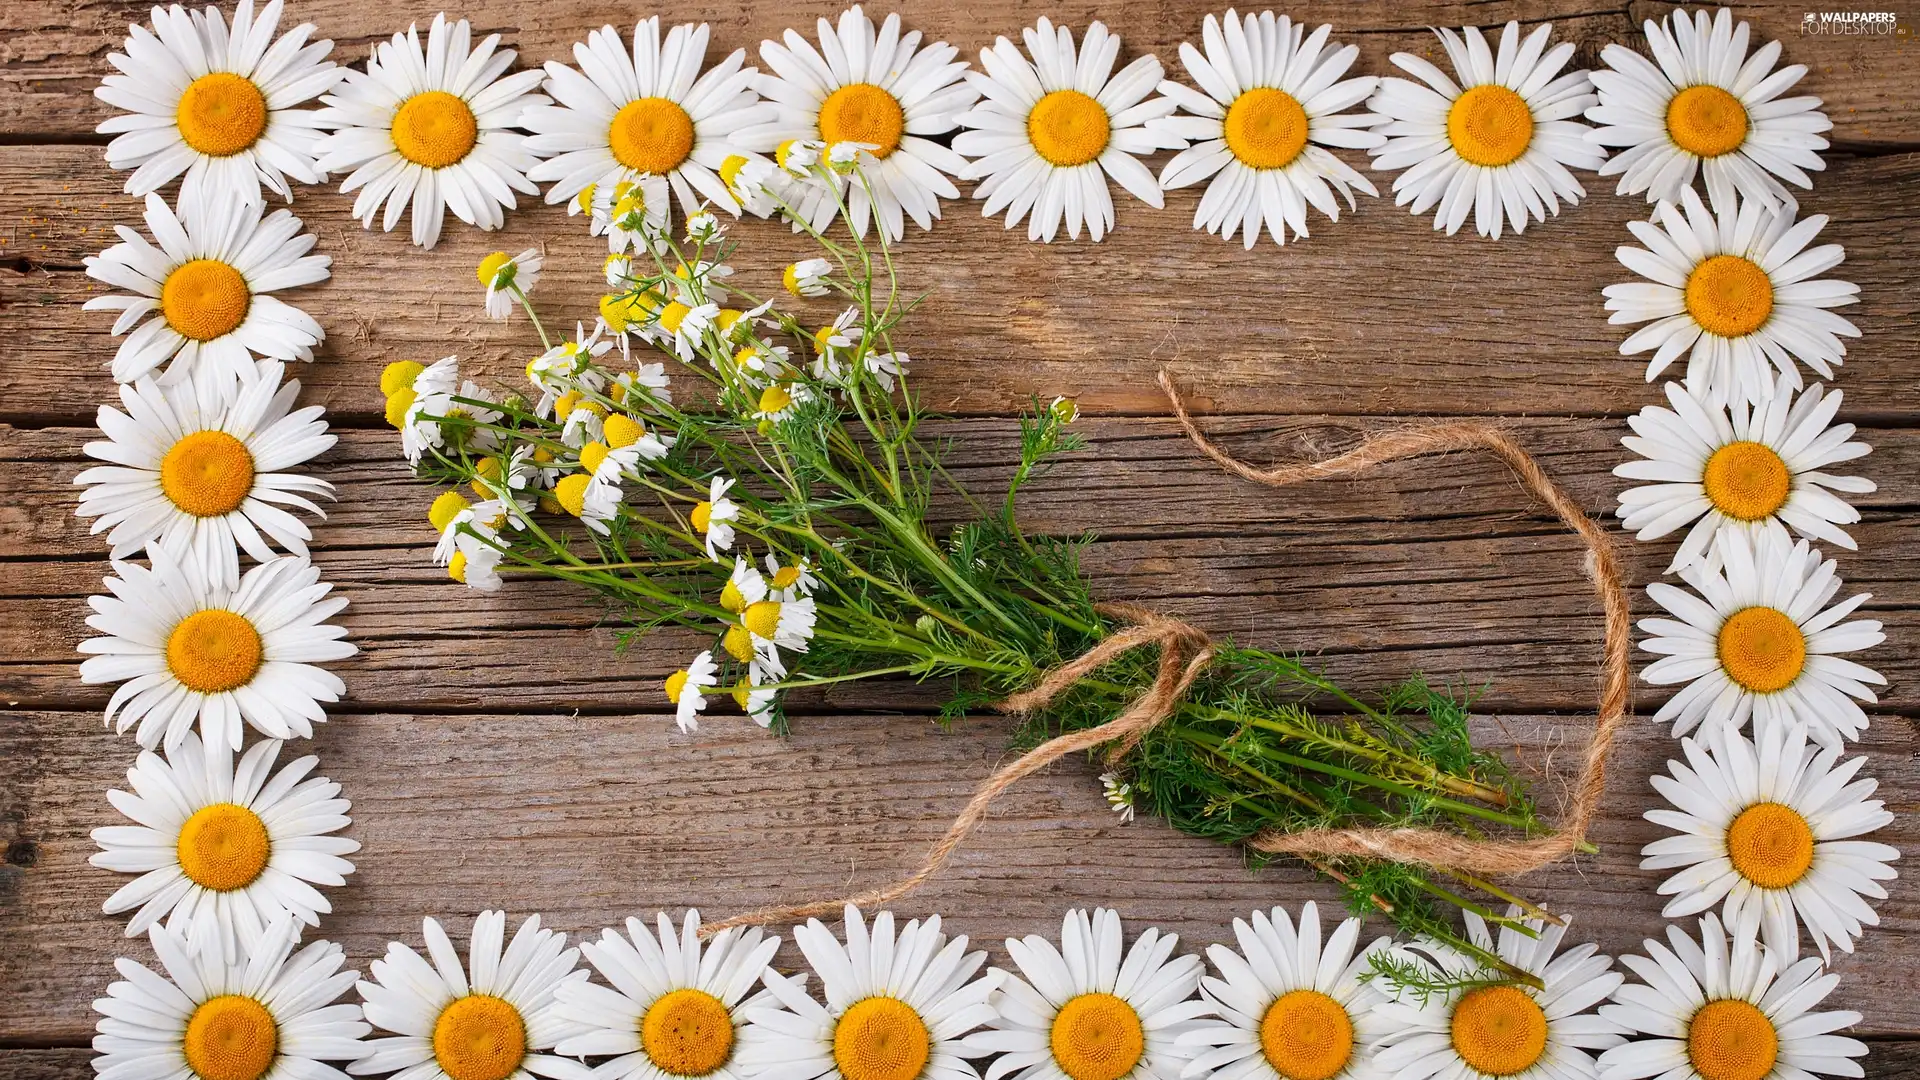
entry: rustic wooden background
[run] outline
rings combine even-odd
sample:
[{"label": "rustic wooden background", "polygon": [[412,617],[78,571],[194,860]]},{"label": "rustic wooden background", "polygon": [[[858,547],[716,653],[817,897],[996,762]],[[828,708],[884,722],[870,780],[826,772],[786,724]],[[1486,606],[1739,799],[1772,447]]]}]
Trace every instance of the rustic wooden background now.
[{"label": "rustic wooden background", "polygon": [[[1332,674],[1367,687],[1414,672],[1484,689],[1480,735],[1538,773],[1579,752],[1597,683],[1597,613],[1571,540],[1492,462],[1468,456],[1401,464],[1357,480],[1273,492],[1226,479],[1176,435],[1150,376],[1170,366],[1232,449],[1257,461],[1336,451],[1369,427],[1425,415],[1502,417],[1597,516],[1613,508],[1624,415],[1660,398],[1606,324],[1599,289],[1626,276],[1611,254],[1647,206],[1590,177],[1588,201],[1518,238],[1443,237],[1381,198],[1285,250],[1231,244],[1188,230],[1198,187],[1156,212],[1124,198],[1109,242],[1030,245],[961,201],[902,250],[911,281],[932,295],[909,338],[921,392],[950,415],[959,475],[990,489],[1002,481],[1018,440],[1011,414],[1031,396],[1078,395],[1093,448],[1031,488],[1020,509],[1030,529],[1100,533],[1087,564],[1102,596],[1141,600],[1254,644],[1309,652]],[[453,223],[434,253],[358,227],[338,193],[308,187],[293,207],[335,260],[332,281],[291,298],[328,327],[319,361],[296,372],[342,436],[315,470],[340,488],[314,557],[353,603],[343,618],[363,652],[338,668],[351,688],[312,748],[353,800],[358,869],[321,928],[361,966],[431,913],[463,923],[484,906],[544,912],[550,925],[582,933],[652,908],[696,905],[713,914],[882,882],[911,866],[1005,749],[1005,723],[987,716],[945,732],[930,719],[939,687],[854,686],[796,711],[794,737],[776,741],[734,716],[709,719],[695,738],[674,733],[657,686],[691,642],[668,633],[619,656],[601,610],[568,588],[527,585],[488,598],[448,583],[430,563],[424,489],[408,480],[374,382],[385,361],[459,354],[506,378],[530,355],[531,330],[482,320],[471,267],[486,250],[547,247],[547,309],[591,316],[600,245],[557,208],[521,209],[500,238]],[[0,1077],[85,1077],[92,1010],[117,954],[147,955],[99,905],[125,879],[87,866],[90,829],[116,819],[104,797],[136,753],[98,721],[108,691],[76,681],[85,600],[105,573],[104,548],[72,514],[74,477],[97,405],[111,400],[109,317],[79,310],[97,289],[80,265],[139,210],[103,163],[93,87],[142,4],[125,0],[10,0],[0,13],[0,734]],[[1802,37],[1802,3],[1739,4],[1759,40],[1779,36],[1836,123],[1827,168],[1803,206],[1829,215],[1863,302],[1848,312],[1864,330],[1837,382],[1874,453],[1860,468],[1880,483],[1841,567],[1890,636],[1867,660],[1892,681],[1862,746],[1898,820],[1881,838],[1915,850],[1920,609],[1920,353],[1912,240],[1920,215],[1920,112],[1911,11],[1895,38]],[[1204,944],[1253,907],[1334,895],[1293,866],[1250,872],[1236,854],[1146,822],[1118,826],[1087,766],[1073,764],[1014,792],[935,886],[899,905],[987,941],[1049,927],[1069,904],[1108,904]],[[1637,723],[1618,752],[1596,855],[1519,882],[1616,954],[1661,931],[1655,874],[1637,870],[1637,848],[1661,832],[1638,817],[1655,799],[1645,779],[1675,749],[1663,729]],[[1560,1],[1414,4],[1295,4],[1363,48],[1357,72],[1386,73],[1391,51],[1438,52],[1425,26],[1553,20],[1587,65],[1668,4]],[[1908,869],[1830,1002],[1864,1012],[1870,1075],[1919,1075],[1920,897]],[[1094,16],[1170,64],[1209,6],[1196,0],[907,3],[909,23],[972,51],[1044,14],[1078,27]],[[588,29],[652,13],[623,3],[470,0],[464,14],[520,48],[522,64],[562,57]],[[345,63],[434,6],[415,1],[291,0],[288,21],[314,21]],[[745,46],[838,8],[832,0],[750,5],[690,0],[661,14],[714,22],[717,48]],[[782,229],[746,226],[742,272],[763,287],[801,247]],[[1655,580],[1672,550],[1622,537],[1635,582]]]}]

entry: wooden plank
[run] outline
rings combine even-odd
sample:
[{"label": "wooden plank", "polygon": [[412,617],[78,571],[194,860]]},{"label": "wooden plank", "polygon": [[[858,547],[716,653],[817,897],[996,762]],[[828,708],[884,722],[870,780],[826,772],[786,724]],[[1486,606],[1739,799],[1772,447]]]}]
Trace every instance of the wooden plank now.
[{"label": "wooden plank", "polygon": [[[1021,504],[1029,528],[1054,534],[1100,533],[1085,562],[1098,596],[1145,601],[1252,644],[1310,652],[1329,672],[1365,687],[1415,672],[1488,689],[1483,706],[1501,711],[1580,710],[1590,705],[1599,653],[1597,614],[1573,538],[1531,505],[1501,465],[1473,454],[1391,466],[1375,478],[1268,492],[1225,476],[1198,456],[1167,421],[1086,421],[1094,449],[1039,480]],[[433,535],[422,519],[430,489],[408,477],[391,432],[346,431],[318,473],[341,488],[334,519],[318,528],[316,558],[352,602],[343,620],[364,652],[339,666],[355,709],[632,709],[699,644],[691,633],[659,632],[616,656],[614,622],[593,598],[571,589],[525,582],[488,597],[446,582],[427,557]],[[10,509],[0,514],[0,556],[14,558],[0,587],[0,639],[11,646],[0,666],[0,695],[41,706],[80,707],[103,705],[108,689],[78,684],[76,645],[88,635],[83,598],[98,588],[104,546],[69,515],[84,430],[12,431],[0,443]],[[1863,503],[1869,518],[1856,532],[1869,558],[1843,556],[1843,573],[1856,589],[1873,592],[1876,618],[1920,608],[1920,547],[1908,509],[1920,498],[1920,435],[1886,428],[1865,436],[1880,448],[1862,467],[1885,485]],[[1608,473],[1621,454],[1612,421],[1527,421],[1517,428],[1596,516],[1608,513],[1622,483]],[[1351,437],[1349,424],[1323,419],[1240,418],[1218,425],[1230,447],[1258,462],[1327,452]],[[961,480],[989,493],[1002,483],[1018,437],[1010,421],[945,424],[930,434],[954,433]],[[854,686],[839,689],[822,704],[836,708],[928,706],[946,689]],[[1883,708],[1912,712],[1920,660],[1905,650],[1880,649],[1866,659],[1893,680]],[[1621,535],[1633,581],[1655,580],[1677,542],[1638,545]],[[1649,708],[1665,694],[1643,687],[1639,701]]]},{"label": "wooden plank", "polygon": [[[1005,752],[1005,721],[988,719],[945,733],[922,719],[893,716],[810,717],[784,742],[736,718],[711,719],[695,737],[676,734],[668,717],[418,716],[338,716],[313,745],[352,802],[358,868],[322,926],[362,966],[392,939],[414,940],[422,913],[467,915],[488,906],[544,911],[551,925],[577,933],[663,906],[695,905],[712,914],[873,886],[908,870]],[[1121,827],[1102,802],[1093,764],[1073,762],[1013,790],[937,882],[896,906],[904,913],[943,912],[953,928],[983,942],[1046,928],[1068,905],[1114,904],[1130,918],[1179,932],[1190,949],[1223,937],[1232,918],[1257,906],[1334,897],[1331,889],[1290,864],[1249,874],[1236,854],[1145,821]],[[71,1042],[91,1026],[87,1003],[108,979],[114,954],[144,955],[145,943],[122,940],[123,920],[97,911],[123,878],[87,866],[88,831],[112,817],[102,797],[134,754],[130,741],[103,734],[89,714],[22,712],[0,731],[0,791],[9,792],[0,825],[12,852],[0,882],[0,1038]],[[1649,725],[1633,725],[1614,756],[1614,790],[1593,835],[1602,854],[1520,880],[1528,895],[1576,917],[1576,932],[1617,953],[1660,931],[1658,873],[1638,870],[1636,851],[1663,831],[1637,817],[1650,800],[1645,779],[1673,751],[1670,739]],[[1884,991],[1920,978],[1920,890],[1903,874],[1860,954],[1836,958],[1843,981],[1831,1004],[1862,1010],[1871,1034],[1920,1034],[1920,1002]],[[1875,726],[1862,746],[1898,820],[1877,836],[1911,851],[1920,841],[1920,767],[1915,730],[1899,722]],[[1513,717],[1480,723],[1483,744],[1512,746],[1526,769],[1576,752],[1583,735],[1558,717]]]},{"label": "wooden plank", "polygon": [[[952,413],[1006,415],[1036,395],[1077,394],[1089,415],[1167,413],[1151,374],[1163,365],[1175,371],[1201,411],[1239,413],[1620,415],[1659,397],[1644,381],[1645,360],[1616,354],[1626,329],[1608,325],[1600,289],[1632,276],[1614,260],[1628,221],[1647,215],[1645,202],[1602,194],[1519,238],[1443,237],[1382,198],[1280,251],[1266,244],[1251,252],[1188,228],[1198,190],[1173,193],[1166,211],[1124,206],[1119,229],[1095,252],[1087,244],[1034,245],[957,204],[933,232],[910,236],[899,256],[908,289],[929,295],[898,341],[916,357],[916,387],[931,407]],[[373,421],[383,406],[374,381],[387,360],[459,354],[500,377],[516,377],[538,342],[523,318],[495,324],[482,317],[472,267],[487,250],[544,246],[550,259],[539,293],[545,311],[591,319],[602,283],[600,243],[557,207],[517,211],[502,236],[456,227],[433,253],[412,251],[402,234],[365,233],[349,215],[345,197],[316,190],[303,193],[296,207],[335,262],[332,280],[286,297],[320,319],[330,334],[304,379],[336,414]],[[80,311],[80,304],[105,288],[79,271],[81,258],[112,243],[110,223],[137,222],[138,210],[89,147],[0,147],[0,337],[12,343],[11,362],[0,368],[0,420],[40,425],[83,422],[112,389],[103,367],[115,349],[111,313]],[[1911,380],[1899,361],[1920,351],[1920,265],[1906,256],[1903,238],[1920,226],[1920,154],[1835,161],[1804,206],[1834,217],[1822,238],[1845,244],[1851,256],[1835,275],[1862,285],[1862,302],[1844,312],[1863,330],[1838,378],[1861,415],[1893,419],[1909,409]],[[738,281],[761,294],[777,289],[776,269],[806,250],[776,223],[745,222]],[[833,309],[817,300],[799,308],[828,322]]]},{"label": "wooden plank", "polygon": [[[89,94],[108,69],[104,57],[120,45],[129,22],[146,20],[144,4],[135,0],[19,0],[0,9],[0,134],[50,141],[88,134],[111,110]],[[1804,4],[1776,0],[1736,5],[1739,16],[1754,22],[1756,40],[1783,39],[1787,59],[1813,68],[1802,86],[1827,100],[1836,142],[1867,147],[1920,143],[1920,114],[1915,111],[1911,37],[1825,37],[1800,33]],[[1557,20],[1562,37],[1580,43],[1579,63],[1593,67],[1602,46],[1615,41],[1644,49],[1639,21],[1663,16],[1671,5],[1636,1],[1622,7],[1563,0],[1485,3],[1449,2],[1424,5],[1418,14],[1388,0],[1343,3],[1322,0],[1287,7],[1296,20],[1333,23],[1338,34],[1362,46],[1356,70],[1384,75],[1392,51],[1437,52],[1426,26]],[[527,65],[570,55],[570,45],[604,22],[622,23],[635,17],[630,9],[604,2],[577,5],[531,20],[513,0],[472,0],[460,9],[480,33],[500,32]],[[1153,52],[1173,65],[1180,41],[1198,38],[1200,17],[1214,8],[1198,0],[1076,0],[1047,9],[1054,19],[1077,28],[1098,17],[1126,38],[1131,54]],[[309,20],[337,43],[334,58],[341,63],[362,61],[372,43],[413,21],[429,22],[438,7],[420,3],[373,5],[353,0],[306,0],[290,8],[283,25]],[[755,46],[790,26],[808,30],[816,16],[832,16],[845,6],[837,0],[741,5],[695,0],[662,12],[667,19],[712,22],[716,50]],[[908,25],[960,46],[970,56],[1000,33],[1014,38],[1035,14],[1012,0],[987,0],[960,6],[911,5]]]}]

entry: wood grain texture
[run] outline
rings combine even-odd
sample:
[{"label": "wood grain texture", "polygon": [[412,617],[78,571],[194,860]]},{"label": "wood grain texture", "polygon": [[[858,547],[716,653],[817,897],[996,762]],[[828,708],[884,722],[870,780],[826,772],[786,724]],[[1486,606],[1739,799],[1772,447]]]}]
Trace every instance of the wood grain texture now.
[{"label": "wood grain texture", "polygon": [[[1383,199],[1369,199],[1337,223],[1315,220],[1313,236],[1279,249],[1267,242],[1252,251],[1189,228],[1199,189],[1171,193],[1166,210],[1122,204],[1119,229],[1104,243],[1032,244],[957,202],[931,232],[911,234],[899,250],[907,290],[928,300],[895,340],[916,357],[916,388],[934,410],[1005,416],[1036,396],[1076,393],[1088,415],[1167,413],[1151,375],[1165,365],[1180,377],[1200,412],[1244,413],[1621,415],[1658,396],[1644,381],[1645,359],[1617,355],[1627,329],[1608,325],[1600,289],[1633,276],[1612,255],[1647,204],[1597,192],[1513,243],[1443,235]],[[495,324],[483,318],[472,268],[488,250],[544,246],[550,266],[538,289],[542,310],[559,325],[593,317],[604,245],[559,208],[522,209],[499,235],[454,225],[434,252],[413,251],[403,235],[361,231],[342,195],[309,188],[296,208],[335,263],[330,281],[283,296],[318,317],[329,333],[306,380],[335,415],[372,422],[382,409],[376,374],[392,358],[434,359],[456,352],[478,369],[516,378],[538,342],[524,318]],[[97,147],[0,147],[0,261],[0,335],[13,349],[0,374],[0,420],[46,425],[84,420],[112,388],[104,367],[116,348],[111,313],[80,311],[80,303],[106,289],[79,270],[81,258],[112,243],[111,224],[138,223],[138,206],[99,165]],[[1843,312],[1862,329],[1840,377],[1858,414],[1892,420],[1908,415],[1913,376],[1899,361],[1920,351],[1920,264],[1908,256],[1906,238],[1920,227],[1920,154],[1835,160],[1804,208],[1833,216],[1821,238],[1844,244],[1850,257],[1833,275],[1861,285],[1862,301]],[[777,289],[778,270],[805,251],[783,226],[750,220],[737,226],[739,283],[763,295]],[[830,322],[834,309],[817,300],[799,308]]]},{"label": "wood grain texture", "polygon": [[[991,716],[944,732],[920,717],[809,716],[783,741],[738,718],[711,718],[695,736],[677,734],[669,717],[639,709],[630,717],[337,715],[311,747],[353,803],[356,870],[322,927],[362,967],[391,939],[415,941],[423,913],[465,919],[487,906],[544,913],[551,926],[579,933],[637,913],[692,904],[714,915],[781,901],[839,894],[887,881],[913,867],[982,777],[1005,755],[1006,721]],[[904,915],[940,911],[953,929],[984,943],[1048,928],[1067,906],[1100,903],[1181,934],[1188,950],[1228,936],[1231,919],[1258,907],[1336,895],[1294,864],[1249,873],[1237,853],[1143,820],[1123,827],[1103,803],[1093,764],[1071,762],[1013,790],[935,884],[895,905]],[[16,1038],[73,1041],[92,1024],[86,1005],[108,979],[114,954],[145,955],[146,943],[121,939],[124,920],[97,911],[122,878],[87,866],[88,830],[109,820],[101,796],[134,756],[131,741],[102,733],[90,713],[15,712],[0,737],[0,789],[11,793],[0,819],[13,861],[0,869],[0,986],[0,1031]],[[1640,819],[1648,776],[1672,750],[1669,739],[1649,725],[1633,725],[1615,755],[1616,788],[1591,836],[1602,853],[1517,880],[1529,896],[1576,915],[1575,933],[1614,953],[1633,948],[1659,923],[1658,873],[1638,870],[1637,849],[1665,831]],[[1920,1001],[1884,990],[1920,981],[1920,895],[1910,874],[1895,882],[1864,953],[1835,959],[1844,979],[1831,1004],[1863,1010],[1869,1033],[1920,1032]],[[1899,820],[1878,836],[1906,849],[1920,843],[1920,769],[1912,730],[1897,722],[1875,726],[1861,745]],[[1510,746],[1526,770],[1578,753],[1585,727],[1555,716],[1483,719],[1475,733],[1485,746]]]}]

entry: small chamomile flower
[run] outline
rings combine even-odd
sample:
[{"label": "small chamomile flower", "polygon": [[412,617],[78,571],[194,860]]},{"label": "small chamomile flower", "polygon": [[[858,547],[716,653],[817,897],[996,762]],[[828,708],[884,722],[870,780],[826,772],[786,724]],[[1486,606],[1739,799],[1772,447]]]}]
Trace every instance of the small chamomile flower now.
[{"label": "small chamomile flower", "polygon": [[723,228],[720,222],[710,211],[703,209],[690,215],[685,222],[686,237],[689,242],[704,244],[717,242],[723,236]]},{"label": "small chamomile flower", "polygon": [[783,674],[785,669],[781,656],[782,652],[806,652],[814,632],[817,613],[814,601],[808,597],[779,600],[770,597],[747,605],[740,614],[739,625],[747,630],[754,651],[767,666]]},{"label": "small chamomile flower", "polygon": [[[416,380],[415,397],[402,429],[403,452],[409,463],[417,464],[429,449],[442,450],[464,449],[482,453],[499,447],[500,434],[488,426],[501,419],[504,414],[492,406],[496,403],[489,391],[471,380],[465,380],[452,390],[423,390],[420,381]],[[457,365],[457,359],[449,356],[422,373],[421,380],[443,364]]]},{"label": "small chamomile flower", "polygon": [[487,315],[493,320],[503,320],[509,317],[516,302],[530,294],[539,279],[543,260],[538,250],[528,249],[515,256],[509,256],[504,252],[492,252],[480,262],[476,270],[477,277],[485,288],[485,304]]},{"label": "small chamomile flower", "polygon": [[814,257],[801,260],[788,266],[783,273],[782,282],[787,291],[796,297],[815,298],[827,295],[830,290],[828,282],[833,266],[827,259]]},{"label": "small chamomile flower", "polygon": [[780,143],[776,151],[777,166],[793,178],[810,178],[812,169],[821,159],[826,149],[825,144],[816,139],[793,139]]},{"label": "small chamomile flower", "polygon": [[742,612],[750,605],[766,598],[768,594],[768,581],[752,564],[747,556],[736,554],[734,568],[720,594],[719,603],[723,609],[736,615]]},{"label": "small chamomile flower", "polygon": [[1102,784],[1104,798],[1123,824],[1131,822],[1135,816],[1134,793],[1133,785],[1116,772],[1104,772],[1099,777]]},{"label": "small chamomile flower", "polygon": [[712,479],[708,498],[697,503],[689,513],[689,520],[695,530],[704,536],[707,555],[718,562],[720,551],[731,550],[734,538],[733,522],[738,520],[741,507],[726,497],[736,481],[715,475]]},{"label": "small chamomile flower", "polygon": [[676,707],[676,722],[681,733],[689,733],[698,730],[698,713],[705,710],[708,704],[705,692],[717,686],[717,666],[710,650],[701,652],[692,659],[687,668],[676,671],[665,680],[664,688],[667,698]]},{"label": "small chamomile flower", "polygon": [[903,377],[911,358],[908,353],[902,351],[886,352],[868,352],[864,359],[866,370],[887,393],[893,391],[897,377]]},{"label": "small chamomile flower", "polygon": [[810,560],[803,556],[798,561],[782,565],[773,553],[769,552],[765,558],[766,572],[765,576],[772,598],[781,601],[811,596],[820,584],[813,572]]}]

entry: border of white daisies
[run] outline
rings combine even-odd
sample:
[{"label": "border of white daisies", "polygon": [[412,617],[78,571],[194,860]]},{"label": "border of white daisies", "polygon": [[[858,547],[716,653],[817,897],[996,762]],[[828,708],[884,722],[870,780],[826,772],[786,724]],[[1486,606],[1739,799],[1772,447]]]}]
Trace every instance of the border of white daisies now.
[{"label": "border of white daisies", "polygon": [[[1563,71],[1575,50],[1550,30],[1438,31],[1454,73],[1404,53],[1391,60],[1412,78],[1345,77],[1359,50],[1271,13],[1204,19],[1201,47],[1180,46],[1191,88],[1144,55],[1114,73],[1122,41],[1096,21],[1079,41],[1046,19],[966,63],[890,15],[878,27],[859,9],[761,46],[762,72],[739,50],[707,67],[708,27],[640,22],[630,46],[609,26],[573,48],[577,63],[509,73],[516,54],[443,17],[376,46],[363,71],[335,66],[309,24],[277,36],[281,5],[154,10],[95,93],[116,107],[106,159],[146,201],[147,228],[87,261],[89,274],[130,294],[93,299],[126,338],[111,363],[125,412],[103,406],[78,511],[111,535],[114,576],[93,600],[84,681],[117,684],[106,717],[145,748],[112,802],[133,824],[96,829],[95,866],[137,876],[104,905],[151,939],[162,973],[125,958],[99,1009],[96,1070],[112,1080],[309,1078],[389,1072],[411,1079],[710,1076],[730,1080],[980,1080],[1078,1080],[1481,1076],[1860,1077],[1865,1044],[1836,1034],[1860,1014],[1812,1011],[1839,981],[1823,964],[1871,926],[1897,851],[1859,838],[1892,820],[1843,746],[1862,731],[1878,674],[1841,656],[1881,641],[1810,541],[1854,548],[1845,494],[1873,491],[1871,481],[1822,471],[1869,452],[1800,365],[1830,379],[1857,328],[1830,310],[1856,301],[1855,285],[1817,277],[1843,261],[1838,245],[1811,246],[1826,218],[1801,218],[1782,181],[1809,188],[1830,125],[1816,98],[1782,96],[1806,73],[1721,10],[1644,26],[1654,60],[1613,44],[1601,72]],[[826,998],[769,967],[779,940],[753,928],[700,939],[695,911],[572,946],[530,917],[507,942],[503,912],[479,914],[465,959],[436,920],[423,922],[425,957],[397,942],[360,982],[335,943],[298,943],[351,871],[348,804],[311,755],[275,769],[284,739],[307,738],[345,685],[320,665],[354,653],[304,545],[329,485],[296,471],[335,441],[282,365],[312,358],[320,324],[269,294],[329,276],[297,218],[262,201],[343,172],[359,218],[433,247],[445,214],[493,230],[522,193],[573,204],[619,243],[615,190],[642,195],[648,215],[764,205],[742,183],[825,153],[860,154],[874,185],[848,202],[856,229],[930,228],[958,181],[1032,239],[1104,235],[1115,223],[1109,182],[1156,208],[1164,190],[1206,182],[1194,225],[1253,247],[1263,231],[1280,244],[1376,188],[1325,148],[1365,149],[1411,211],[1497,239],[1581,198],[1572,169],[1595,170],[1657,205],[1618,258],[1644,280],[1605,289],[1614,323],[1641,324],[1621,352],[1653,352],[1649,381],[1685,352],[1687,377],[1632,419],[1620,515],[1646,541],[1692,526],[1654,600],[1675,617],[1644,620],[1649,682],[1686,685],[1664,708],[1686,757],[1652,783],[1675,807],[1646,814],[1675,833],[1647,847],[1643,866],[1669,869],[1667,918],[1704,914],[1697,938],[1676,925],[1615,966],[1590,943],[1561,951],[1565,926],[1520,918],[1535,938],[1466,914],[1469,934],[1543,986],[1475,984],[1473,962],[1434,941],[1362,943],[1356,918],[1323,933],[1316,907],[1255,913],[1201,960],[1153,928],[1126,942],[1114,911],[1068,912],[1059,937],[1008,940],[1013,969],[992,968],[940,923],[847,911],[841,936],[815,920],[793,933]],[[195,690],[174,673],[175,646],[211,662],[251,656],[228,690]],[[1364,977],[1381,951],[1453,990],[1395,993]],[[1156,179],[1138,157],[1177,150]],[[179,178],[176,205],[155,193]]]}]

